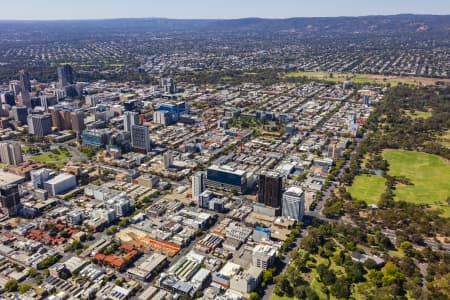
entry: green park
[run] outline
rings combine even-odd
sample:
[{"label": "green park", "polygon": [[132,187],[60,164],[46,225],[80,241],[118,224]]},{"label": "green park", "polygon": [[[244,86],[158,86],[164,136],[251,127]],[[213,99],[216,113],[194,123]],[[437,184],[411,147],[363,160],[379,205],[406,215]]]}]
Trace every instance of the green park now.
[{"label": "green park", "polygon": [[[368,74],[357,74],[341,72],[308,71],[297,71],[284,74],[284,78],[288,78],[292,79],[299,78],[305,78],[311,80],[316,80],[331,83],[342,83],[345,81],[349,81],[355,84],[364,84],[383,85],[396,86],[400,84],[414,86],[426,86],[435,84],[436,79],[423,77],[417,77],[384,75]],[[447,82],[447,79],[443,80]]]},{"label": "green park", "polygon": [[[442,158],[438,156],[421,152],[388,149],[383,151],[383,158],[388,161],[389,167],[388,175],[399,177],[403,177],[409,180],[411,184],[397,184],[394,191],[396,200],[402,200],[418,204],[426,204],[442,210],[445,216],[450,216],[450,207],[447,199],[450,197],[450,163]],[[381,176],[364,174],[356,176],[352,185],[348,190],[353,198],[364,201],[369,204],[376,204],[380,198],[385,189],[385,179]]]},{"label": "green park", "polygon": [[67,161],[72,155],[69,150],[65,149],[66,148],[58,147],[60,148],[55,148],[48,151],[30,157],[31,160],[44,163],[51,166],[54,165],[57,169],[63,168]]}]

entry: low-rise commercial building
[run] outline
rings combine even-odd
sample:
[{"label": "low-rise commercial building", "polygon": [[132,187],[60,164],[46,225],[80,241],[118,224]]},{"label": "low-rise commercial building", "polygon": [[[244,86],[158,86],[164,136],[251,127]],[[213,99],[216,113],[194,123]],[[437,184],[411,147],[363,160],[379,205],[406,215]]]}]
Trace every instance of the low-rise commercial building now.
[{"label": "low-rise commercial building", "polygon": [[266,245],[258,245],[254,247],[252,255],[252,260],[253,266],[266,270],[272,266],[275,260],[277,249],[274,247]]},{"label": "low-rise commercial building", "polygon": [[166,256],[158,253],[153,253],[148,257],[141,263],[135,267],[128,270],[127,273],[134,278],[144,281],[148,281],[153,275],[157,274],[161,267],[165,265],[167,261]]},{"label": "low-rise commercial building", "polygon": [[230,289],[231,289],[244,294],[247,297],[252,292],[256,289],[260,281],[261,277],[263,271],[259,268],[253,266],[248,269],[230,278]]},{"label": "low-rise commercial building", "polygon": [[227,166],[212,166],[207,169],[207,173],[206,186],[211,189],[216,190],[223,190],[232,192],[243,193],[247,190],[247,175],[246,171],[242,170],[238,170]]},{"label": "low-rise commercial building", "polygon": [[70,174],[61,174],[49,180],[44,183],[44,189],[48,191],[49,195],[53,196],[65,193],[75,188],[77,184],[76,183],[76,178],[74,175]]}]

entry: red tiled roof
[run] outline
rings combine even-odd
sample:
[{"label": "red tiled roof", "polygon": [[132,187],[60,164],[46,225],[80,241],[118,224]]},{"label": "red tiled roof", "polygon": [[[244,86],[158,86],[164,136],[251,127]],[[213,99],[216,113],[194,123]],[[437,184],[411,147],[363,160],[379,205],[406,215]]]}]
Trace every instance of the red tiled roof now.
[{"label": "red tiled roof", "polygon": [[122,244],[120,248],[121,249],[125,251],[129,252],[134,250],[134,247],[130,245],[126,244]]},{"label": "red tiled roof", "polygon": [[134,259],[137,254],[138,256],[138,251],[134,250],[132,250],[132,251],[124,255],[124,259],[127,260],[133,260],[133,257]]},{"label": "red tiled roof", "polygon": [[96,254],[94,258],[97,260],[106,262],[107,263],[115,267],[121,268],[125,263],[121,258],[116,256],[110,255],[106,255],[99,253],[97,254]]}]

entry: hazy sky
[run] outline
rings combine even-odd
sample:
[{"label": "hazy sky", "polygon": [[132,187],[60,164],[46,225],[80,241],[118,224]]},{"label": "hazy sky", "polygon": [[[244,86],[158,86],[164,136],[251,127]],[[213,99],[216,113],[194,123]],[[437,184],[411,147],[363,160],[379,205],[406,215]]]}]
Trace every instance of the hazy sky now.
[{"label": "hazy sky", "polygon": [[219,18],[223,19],[249,17],[266,17],[277,18],[323,16],[354,16],[384,14],[412,13],[419,14],[450,14],[450,0],[157,0],[25,0],[0,0],[1,19],[78,19],[154,17],[177,18]]}]

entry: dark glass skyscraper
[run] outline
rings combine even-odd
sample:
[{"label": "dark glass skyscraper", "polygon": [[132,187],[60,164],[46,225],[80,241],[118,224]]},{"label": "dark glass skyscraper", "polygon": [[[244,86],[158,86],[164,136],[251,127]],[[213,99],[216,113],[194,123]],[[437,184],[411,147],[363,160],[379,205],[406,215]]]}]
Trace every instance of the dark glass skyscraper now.
[{"label": "dark glass skyscraper", "polygon": [[282,196],[284,183],[284,179],[282,175],[277,172],[271,171],[265,171],[260,174],[258,180],[258,191],[257,198],[258,202],[271,207],[276,208],[281,207]]},{"label": "dark glass skyscraper", "polygon": [[21,70],[19,73],[20,79],[21,88],[22,92],[27,92],[27,93],[31,92],[30,74],[26,71],[25,70]]},{"label": "dark glass skyscraper", "polygon": [[149,127],[147,126],[133,125],[131,128],[131,138],[133,151],[144,153],[148,153],[151,149],[151,144],[149,132]]},{"label": "dark glass skyscraper", "polygon": [[12,109],[12,115],[15,121],[18,122],[20,122],[22,126],[23,125],[27,124],[28,111],[27,107],[23,106],[14,106]]},{"label": "dark glass skyscraper", "polygon": [[9,215],[10,216],[16,216],[19,212],[21,205],[18,186],[17,184],[9,184],[0,187],[0,203],[3,211]]},{"label": "dark glass skyscraper", "polygon": [[62,88],[66,86],[74,83],[73,72],[71,65],[67,64],[65,65],[57,68],[58,76],[58,82],[60,87]]}]

